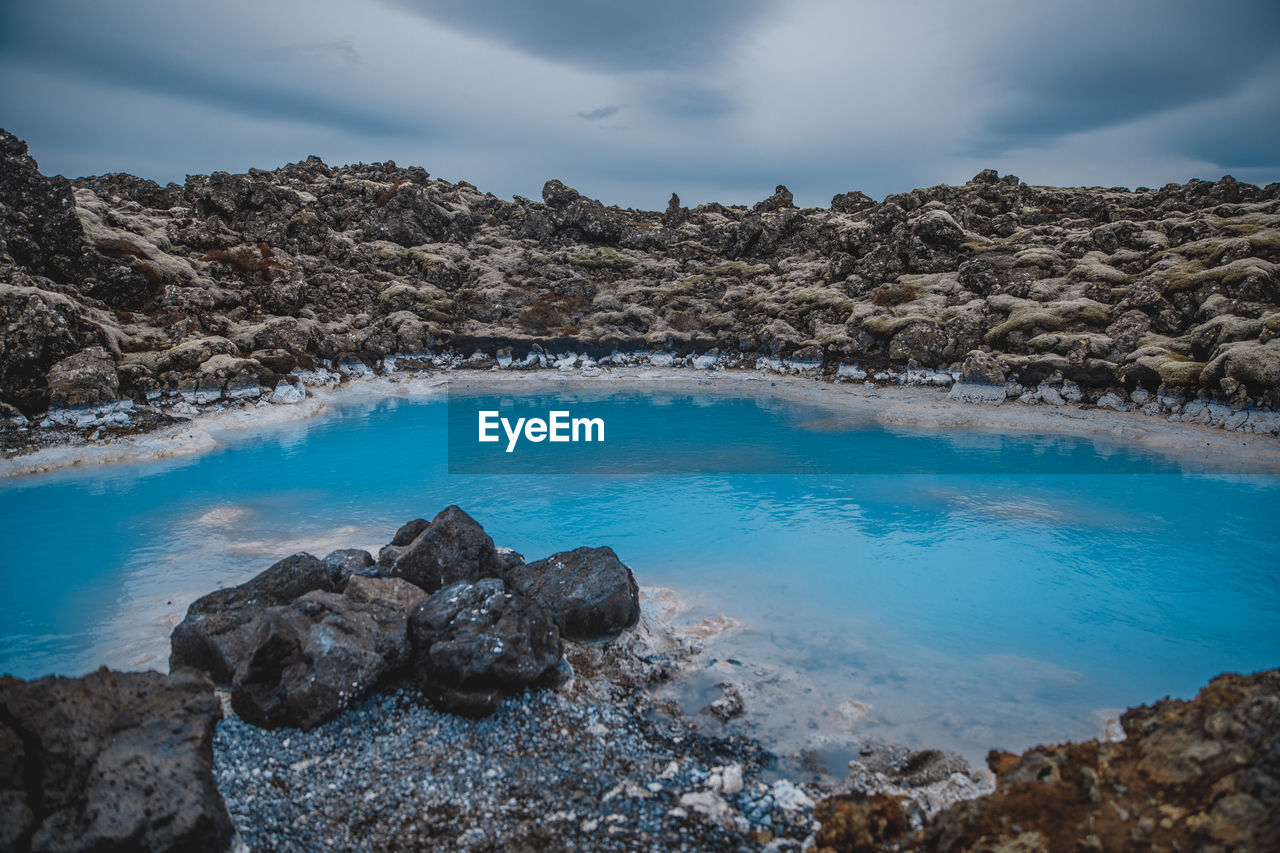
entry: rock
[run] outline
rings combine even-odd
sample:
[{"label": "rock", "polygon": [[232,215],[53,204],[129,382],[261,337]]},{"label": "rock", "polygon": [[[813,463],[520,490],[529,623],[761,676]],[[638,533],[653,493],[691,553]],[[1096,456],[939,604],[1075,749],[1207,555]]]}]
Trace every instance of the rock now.
[{"label": "rock", "polygon": [[668,205],[663,217],[663,223],[666,227],[671,228],[677,227],[688,218],[688,211],[681,207],[679,196],[673,192],[669,200]]},{"label": "rock", "polygon": [[795,209],[793,194],[783,185],[778,185],[773,195],[755,205],[752,211],[759,212],[769,212],[790,209]]},{"label": "rock", "polygon": [[506,579],[511,588],[535,599],[551,613],[563,636],[575,639],[590,639],[615,636],[625,628],[635,624],[639,617],[638,589],[631,571],[609,547],[583,547],[569,552],[562,552],[532,563],[516,566],[507,571]]},{"label": "rock", "polygon": [[[898,816],[902,801],[885,793],[869,797],[854,793],[822,801],[814,812],[823,827],[817,838],[819,850],[879,850],[1000,849],[1005,850],[1270,849],[1280,830],[1274,757],[1280,748],[1280,669],[1248,675],[1219,675],[1191,701],[1169,699],[1128,710],[1120,720],[1127,737],[1119,741],[1101,740],[1036,747],[1018,755],[993,751],[987,761],[998,777],[995,793],[955,804],[916,832]],[[925,779],[936,779],[949,768],[948,761],[927,757],[918,761]]]},{"label": "rock", "polygon": [[856,190],[835,195],[831,203],[831,209],[836,212],[843,213],[856,213],[875,206],[876,202],[864,193]]},{"label": "rock", "polygon": [[365,575],[377,575],[377,570],[373,568],[376,564],[372,556],[366,551],[359,549],[338,549],[325,556],[322,561],[329,574],[334,589],[342,588],[352,576]]},{"label": "rock", "polygon": [[123,673],[102,669],[81,678],[50,677],[28,682],[4,676],[0,684],[0,849],[63,851],[137,850],[158,851],[222,851],[228,848],[233,832],[232,823],[213,779],[212,739],[222,711],[207,677],[190,672],[167,676],[155,672]]},{"label": "rock", "polygon": [[100,346],[94,346],[59,361],[50,368],[48,376],[50,403],[51,407],[68,408],[88,406],[112,401],[119,398],[118,378],[115,363],[109,354]]},{"label": "rock", "polygon": [[824,799],[815,806],[814,816],[820,827],[815,838],[815,849],[821,853],[835,853],[839,851],[875,851],[884,849],[910,832],[911,826],[905,811],[897,798],[887,794],[876,794],[869,797],[854,795],[839,795]]},{"label": "rock", "polygon": [[978,350],[968,352],[961,369],[961,381],[967,383],[998,385],[1003,386],[1006,379],[1005,371],[999,361],[989,353]]},{"label": "rock", "polygon": [[409,621],[414,673],[426,695],[441,710],[475,717],[491,714],[503,697],[537,683],[556,669],[562,654],[561,638],[550,613],[534,600],[519,593],[505,591],[502,580],[491,578],[472,583],[459,581],[436,592],[413,611]]},{"label": "rock", "polygon": [[743,697],[737,687],[728,683],[722,683],[721,688],[721,695],[708,705],[708,711],[723,722],[727,722],[743,713],[744,705]]},{"label": "rock", "polygon": [[11,277],[12,283],[0,282],[0,328],[5,331],[0,337],[0,398],[29,417],[45,411],[49,404],[48,373],[55,363],[85,348],[102,342],[102,334],[88,319],[86,309],[68,297],[32,286],[19,285],[24,279],[16,274]]},{"label": "rock", "polygon": [[[483,578],[500,576],[500,563],[492,540],[478,523],[457,506],[451,506],[442,511],[403,548],[389,554],[390,564],[387,574],[404,579],[428,592],[433,592],[444,586],[460,581],[475,581]],[[417,528],[417,522],[410,522],[397,533],[397,539]]]},{"label": "rock", "polygon": [[921,364],[929,364],[936,363],[947,343],[945,335],[935,322],[929,321],[913,321],[904,325],[895,332],[890,343],[889,353],[891,361],[903,363],[910,361],[915,361]]},{"label": "rock", "polygon": [[27,145],[7,131],[0,130],[0,252],[8,253],[18,265],[25,267],[32,273],[63,282],[72,281],[82,268],[81,257],[83,229],[77,215],[71,183],[61,177],[46,178],[39,172],[37,163],[28,153]]},{"label": "rock", "polygon": [[350,577],[342,594],[320,591],[308,592],[287,606],[267,608],[255,622],[249,651],[239,664],[232,683],[232,708],[246,721],[265,728],[288,726],[310,729],[327,720],[409,662],[407,626],[410,611],[426,598],[426,593],[401,579]]},{"label": "rock", "polygon": [[329,569],[324,562],[309,554],[299,553],[278,562],[251,580],[241,585],[209,593],[191,604],[184,619],[172,632],[170,668],[193,667],[209,673],[217,684],[230,684],[239,666],[254,648],[255,621],[268,608],[287,604],[313,590],[332,592],[334,588]]}]

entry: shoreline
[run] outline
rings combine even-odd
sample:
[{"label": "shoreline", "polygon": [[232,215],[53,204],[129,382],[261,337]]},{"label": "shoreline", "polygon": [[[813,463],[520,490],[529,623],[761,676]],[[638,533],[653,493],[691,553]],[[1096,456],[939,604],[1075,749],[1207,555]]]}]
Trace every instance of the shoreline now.
[{"label": "shoreline", "polygon": [[0,459],[0,481],[92,466],[143,462],[209,453],[227,444],[223,436],[321,417],[331,407],[355,402],[395,398],[425,400],[443,395],[451,381],[497,389],[638,390],[646,387],[724,395],[756,393],[873,420],[882,426],[934,430],[969,430],[985,433],[1036,433],[1108,440],[1160,453],[1184,464],[1193,455],[1199,466],[1233,473],[1280,474],[1280,437],[1234,430],[1137,411],[1124,411],[1074,404],[1019,403],[1015,397],[999,402],[971,402],[943,388],[905,384],[887,386],[870,383],[833,381],[820,377],[736,369],[699,370],[679,367],[636,366],[523,370],[448,368],[436,371],[392,372],[339,378],[337,373],[304,374],[305,396],[293,402],[273,402],[264,397],[254,403],[230,401],[195,410],[189,419],[107,439],[76,437]]}]

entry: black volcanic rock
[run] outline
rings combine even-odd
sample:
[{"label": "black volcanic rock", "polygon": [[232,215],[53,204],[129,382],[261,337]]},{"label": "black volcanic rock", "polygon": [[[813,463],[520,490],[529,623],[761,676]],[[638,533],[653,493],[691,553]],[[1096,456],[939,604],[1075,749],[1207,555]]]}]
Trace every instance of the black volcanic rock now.
[{"label": "black volcanic rock", "polygon": [[30,682],[0,677],[0,849],[52,851],[226,851],[234,830],[213,778],[212,739],[222,710],[208,678],[190,671],[167,676],[155,672],[123,673],[103,669],[80,678],[48,677]]},{"label": "black volcanic rock", "polygon": [[278,562],[246,583],[207,594],[191,604],[184,619],[171,633],[170,670],[192,667],[209,673],[217,684],[230,684],[238,668],[254,648],[255,622],[266,609],[287,604],[311,591],[333,592],[334,586],[328,565],[312,555],[299,553]]},{"label": "black volcanic rock", "polygon": [[492,540],[478,523],[457,506],[450,506],[441,512],[406,545],[395,552],[386,575],[402,578],[430,593],[456,581],[474,581],[487,577],[497,577],[500,573],[499,560]]},{"label": "black volcanic rock", "polygon": [[542,560],[512,567],[505,574],[511,588],[535,599],[552,614],[563,636],[576,639],[590,639],[615,636],[625,628],[635,624],[639,616],[638,588],[630,568],[623,564],[610,547],[584,548],[558,553]]},{"label": "black volcanic rock", "polygon": [[490,578],[471,583],[457,582],[438,591],[416,608],[409,621],[414,673],[427,696],[439,709],[469,716],[484,716],[493,712],[503,697],[538,682],[552,672],[561,660],[562,646],[552,615],[537,602],[521,594],[506,592],[502,580]]},{"label": "black volcanic rock", "polygon": [[407,623],[409,613],[427,594],[404,580],[352,576],[341,595],[317,590],[298,597],[289,606],[267,608],[255,621],[249,651],[240,662],[232,683],[232,706],[240,717],[258,726],[270,728],[288,726],[309,729],[325,721],[407,663],[409,655]]},{"label": "black volcanic rock", "polygon": [[0,251],[9,254],[16,263],[32,272],[63,283],[72,281],[82,269],[81,252],[83,229],[77,216],[72,184],[63,177],[46,178],[39,172],[37,163],[28,153],[27,145],[9,132],[0,129]]}]

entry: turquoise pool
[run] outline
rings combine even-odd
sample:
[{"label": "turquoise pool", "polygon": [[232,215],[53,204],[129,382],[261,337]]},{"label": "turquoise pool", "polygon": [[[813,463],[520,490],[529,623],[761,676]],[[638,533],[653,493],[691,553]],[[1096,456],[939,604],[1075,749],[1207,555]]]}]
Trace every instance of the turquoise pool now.
[{"label": "turquoise pool", "polygon": [[[1280,477],[1207,472],[1143,451],[1081,439],[894,430],[808,406],[761,397],[634,391],[571,401],[626,426],[633,443],[616,451],[629,461],[607,475],[450,474],[445,400],[350,403],[310,421],[246,432],[205,456],[70,471],[0,483],[0,512],[5,528],[0,563],[0,671],[23,677],[80,673],[98,666],[165,669],[168,630],[192,598],[216,586],[238,583],[293,551],[383,545],[400,523],[456,502],[482,523],[495,540],[533,558],[580,545],[611,544],[644,586],[669,586],[692,605],[691,616],[727,613],[744,625],[708,644],[706,676],[689,688],[688,701],[735,668],[762,684],[755,705],[761,734],[790,748],[819,731],[836,753],[840,735],[954,748],[978,758],[989,748],[1096,735],[1114,710],[1169,694],[1185,696],[1222,670],[1248,671],[1280,665]],[[478,400],[483,405],[555,406],[556,398]],[[856,720],[832,710],[849,700],[860,703]]]}]

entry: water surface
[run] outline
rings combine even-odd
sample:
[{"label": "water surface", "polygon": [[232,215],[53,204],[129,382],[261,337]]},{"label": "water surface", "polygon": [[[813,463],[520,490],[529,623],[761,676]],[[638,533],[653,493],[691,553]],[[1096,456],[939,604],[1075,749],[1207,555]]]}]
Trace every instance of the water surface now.
[{"label": "water surface", "polygon": [[500,543],[532,559],[579,545],[611,545],[646,586],[671,586],[693,604],[692,617],[728,613],[745,626],[709,644],[705,672],[683,695],[693,711],[723,679],[749,681],[760,734],[786,750],[811,745],[832,755],[864,738],[952,748],[978,759],[988,749],[1097,735],[1115,709],[1172,694],[1185,697],[1223,670],[1250,671],[1280,664],[1280,478],[1212,473],[1139,450],[1077,438],[892,430],[815,407],[750,396],[703,396],[659,391],[584,398],[653,440],[612,475],[450,475],[445,401],[352,403],[316,420],[247,433],[207,456],[57,473],[0,484],[0,671],[24,677],[82,673],[100,665],[166,669],[167,633],[193,598],[219,585],[238,584],[290,552],[357,546],[376,551],[404,521],[459,503]]}]

